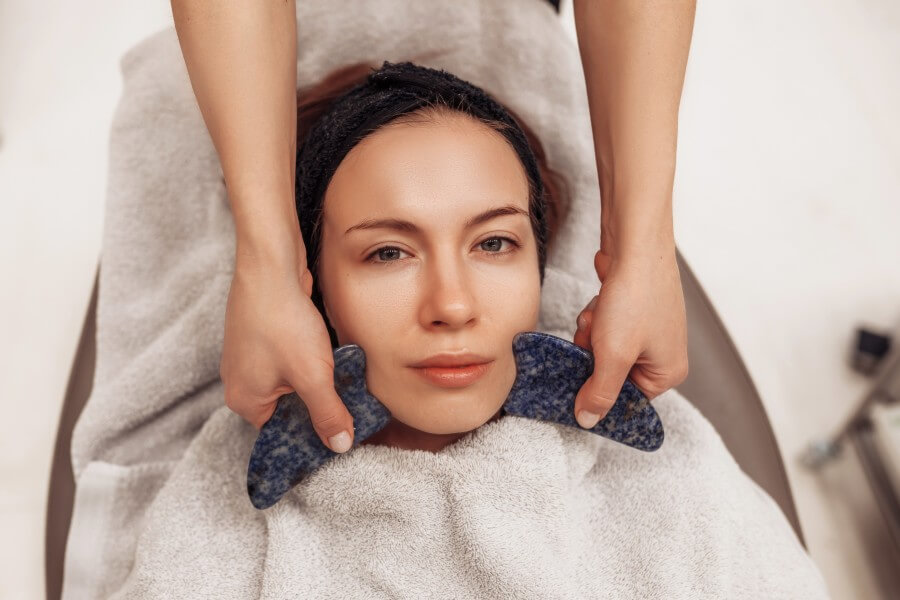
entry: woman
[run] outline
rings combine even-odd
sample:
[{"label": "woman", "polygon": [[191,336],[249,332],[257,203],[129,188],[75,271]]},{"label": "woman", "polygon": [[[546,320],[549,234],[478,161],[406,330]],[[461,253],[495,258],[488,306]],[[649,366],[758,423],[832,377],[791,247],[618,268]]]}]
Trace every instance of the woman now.
[{"label": "woman", "polygon": [[[296,3],[236,2],[214,10],[199,0],[172,0],[174,20],[197,99],[221,159],[237,232],[236,268],[226,311],[225,341],[220,371],[226,386],[226,404],[258,428],[269,419],[281,394],[296,390],[306,404],[323,443],[340,453],[352,445],[353,419],[332,390],[333,366],[321,318],[304,292],[311,286],[303,242],[292,222],[293,159],[296,123],[292,105],[296,86]],[[602,231],[594,265],[603,290],[586,314],[585,326],[597,367],[576,398],[576,416],[583,427],[592,427],[611,407],[627,375],[650,399],[685,380],[688,370],[685,307],[676,260],[672,215],[672,199],[678,112],[694,17],[695,0],[668,3],[573,1],[573,8],[589,98],[601,192]],[[328,10],[359,11],[352,3],[330,4]],[[385,2],[386,10],[404,10],[404,4]],[[479,14],[477,1],[467,8]],[[234,92],[252,89],[252,94]]]},{"label": "woman", "polygon": [[[561,179],[547,166],[540,143],[519,118],[514,126],[501,108],[474,87],[433,70],[405,63],[376,70],[365,63],[342,68],[303,95],[298,112],[298,215],[313,279],[312,299],[323,316],[333,347],[358,343],[366,353],[369,391],[387,405],[395,420],[375,440],[406,448],[439,449],[497,414],[516,377],[511,342],[516,332],[536,330],[547,248],[564,213]],[[452,370],[415,368],[415,364],[436,355],[474,354],[469,363],[485,365],[477,381],[469,385],[455,384]],[[324,163],[339,163],[330,180]],[[335,97],[346,98],[335,108]],[[449,367],[454,356],[443,356]]]},{"label": "woman", "polygon": [[[247,458],[257,430],[223,406],[202,427],[152,503],[142,524],[130,572],[114,597],[516,598],[826,598],[824,582],[775,503],[738,468],[708,422],[672,389],[654,402],[667,429],[663,448],[648,454],[578,429],[498,413],[516,375],[510,347],[513,334],[535,327],[553,203],[544,193],[537,143],[532,150],[522,124],[482,91],[448,74],[407,64],[386,65],[360,82],[352,69],[338,73],[305,97],[300,109],[316,112],[298,152],[298,211],[316,288],[309,290],[332,330],[333,343],[359,343],[367,355],[367,387],[389,408],[395,420],[376,439],[334,459],[302,481],[273,507],[260,512],[250,505],[245,487]],[[442,373],[423,373],[416,367],[424,358],[461,349],[488,363],[480,378],[447,386]]]}]

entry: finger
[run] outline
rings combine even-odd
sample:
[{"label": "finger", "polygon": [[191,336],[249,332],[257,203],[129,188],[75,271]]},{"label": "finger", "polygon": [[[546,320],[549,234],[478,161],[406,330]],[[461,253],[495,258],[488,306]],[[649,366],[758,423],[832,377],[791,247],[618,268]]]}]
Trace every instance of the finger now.
[{"label": "finger", "polygon": [[605,280],[609,270],[612,260],[610,256],[599,249],[595,254],[594,261],[595,270],[601,282]]},{"label": "finger", "polygon": [[242,416],[256,427],[257,430],[261,430],[264,425],[273,415],[277,407],[277,398],[273,402],[262,405],[253,405],[252,407],[244,409],[244,414]]},{"label": "finger", "polygon": [[591,351],[591,342],[590,337],[591,325],[593,318],[593,311],[596,305],[599,296],[595,295],[585,308],[578,316],[576,320],[576,330],[573,342],[584,349]]},{"label": "finger", "polygon": [[313,278],[311,273],[308,269],[304,269],[300,280],[301,286],[306,296],[311,297],[312,293],[313,285]]},{"label": "finger", "polygon": [[351,449],[354,438],[353,419],[334,387],[334,375],[333,366],[323,363],[323,367],[314,376],[307,375],[293,377],[297,383],[292,385],[307,408],[313,426],[323,443],[333,451],[341,453]]},{"label": "finger", "polygon": [[589,332],[591,327],[591,323],[593,319],[593,312],[586,310],[581,312],[578,316],[576,320],[577,330],[583,330]]},{"label": "finger", "polygon": [[582,348],[588,351],[591,351],[590,329],[588,325],[587,327],[578,327],[574,336],[573,343]]},{"label": "finger", "polygon": [[270,401],[260,398],[247,402],[253,395],[231,384],[229,380],[224,380],[224,397],[226,406],[251,424],[259,431],[271,417],[277,406],[277,399],[282,394],[277,394]]},{"label": "finger", "polygon": [[597,302],[600,298],[600,294],[596,294],[578,315],[578,327],[584,327],[590,325],[590,321],[594,314],[594,309],[597,305]]},{"label": "finger", "polygon": [[633,362],[612,352],[603,350],[602,354],[595,351],[594,371],[577,393],[575,403],[575,416],[579,425],[586,429],[592,428],[606,415],[617,399]]},{"label": "finger", "polygon": [[593,312],[597,302],[599,295],[595,295],[592,299],[578,315],[576,319],[576,329],[585,329],[590,331],[590,326],[593,316]]}]

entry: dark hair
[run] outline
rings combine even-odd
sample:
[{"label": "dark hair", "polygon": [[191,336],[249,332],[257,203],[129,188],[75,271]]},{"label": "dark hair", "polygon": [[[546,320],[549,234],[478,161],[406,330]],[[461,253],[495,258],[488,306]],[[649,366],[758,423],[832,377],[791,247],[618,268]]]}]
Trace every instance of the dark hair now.
[{"label": "dark hair", "polygon": [[[538,138],[516,114],[506,106],[502,107],[515,122],[521,134],[509,123],[478,114],[467,102],[452,103],[439,94],[435,100],[412,110],[400,103],[388,107],[373,124],[367,122],[367,135],[389,123],[426,121],[447,110],[466,114],[504,136],[526,166],[524,157],[533,155],[536,170],[524,169],[529,186],[529,212],[533,231],[537,240],[542,280],[544,258],[557,233],[559,223],[563,220],[568,206],[565,183],[562,177],[548,166],[546,156]],[[361,62],[336,69],[317,84],[298,91],[297,134],[297,148],[298,164],[312,130],[328,115],[335,104],[367,81],[378,69],[369,63]],[[297,210],[309,268],[314,280],[312,299],[325,321],[333,348],[338,346],[337,336],[327,318],[317,274],[321,236],[322,209],[327,181],[320,182],[320,189],[301,198],[301,175],[299,167],[297,173],[298,180]],[[546,236],[540,234],[542,225],[546,227]],[[336,163],[346,155],[345,151],[339,154]],[[334,163],[331,173],[338,167]],[[542,215],[545,225],[537,215]]]}]

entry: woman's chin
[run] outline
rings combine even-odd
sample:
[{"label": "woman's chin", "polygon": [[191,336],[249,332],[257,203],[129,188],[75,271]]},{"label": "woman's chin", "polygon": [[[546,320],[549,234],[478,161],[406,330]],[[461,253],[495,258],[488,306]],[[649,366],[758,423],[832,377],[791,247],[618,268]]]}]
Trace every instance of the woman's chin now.
[{"label": "woman's chin", "polygon": [[444,422],[438,423],[430,422],[422,426],[408,425],[422,432],[434,435],[449,435],[469,433],[482,425],[487,421],[480,422],[470,421],[463,422]]},{"label": "woman's chin", "polygon": [[417,449],[435,452],[443,449],[481,426],[502,416],[502,410],[499,408],[483,418],[477,418],[477,411],[473,410],[471,414],[466,414],[464,419],[454,418],[443,419],[430,415],[426,418],[421,415],[403,416],[394,415],[387,426],[362,443],[372,445],[383,445],[407,449]]},{"label": "woman's chin", "polygon": [[487,411],[474,409],[463,415],[449,415],[442,418],[433,416],[418,416],[406,420],[398,419],[407,426],[428,434],[437,435],[447,435],[467,433],[479,428],[499,415],[500,407]]}]

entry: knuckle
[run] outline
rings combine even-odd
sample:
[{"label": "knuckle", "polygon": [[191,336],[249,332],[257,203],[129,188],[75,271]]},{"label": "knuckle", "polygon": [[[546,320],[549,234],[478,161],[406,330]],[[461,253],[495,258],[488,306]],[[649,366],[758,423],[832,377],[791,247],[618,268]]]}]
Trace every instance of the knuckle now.
[{"label": "knuckle", "polygon": [[616,400],[608,398],[605,394],[599,393],[592,393],[586,398],[584,407],[592,412],[602,413],[607,411],[612,407]]},{"label": "knuckle", "polygon": [[226,406],[233,412],[243,416],[243,405],[235,398],[237,397],[226,397]]},{"label": "knuckle", "polygon": [[678,371],[678,379],[679,379],[678,383],[681,383],[686,380],[688,376],[690,371],[689,366],[689,362],[685,359]]},{"label": "knuckle", "polygon": [[309,393],[309,389],[326,389],[333,387],[334,379],[334,366],[323,360],[317,358],[312,360],[308,364],[304,364],[302,368],[297,370],[295,378],[301,389],[297,390],[302,393]]},{"label": "knuckle", "polygon": [[224,393],[224,399],[226,406],[232,410],[235,408],[236,396],[232,387],[226,386]]},{"label": "knuckle", "polygon": [[347,429],[343,422],[342,416],[336,413],[328,413],[324,416],[319,416],[313,419],[312,423],[315,430],[327,438],[344,430]]},{"label": "knuckle", "polygon": [[652,400],[667,391],[670,387],[655,385],[657,386],[650,386],[644,393],[648,400]]},{"label": "knuckle", "polygon": [[608,370],[611,369],[617,371],[627,371],[634,363],[634,359],[630,354],[615,346],[611,347],[604,345],[599,347],[595,344],[594,350]]}]

